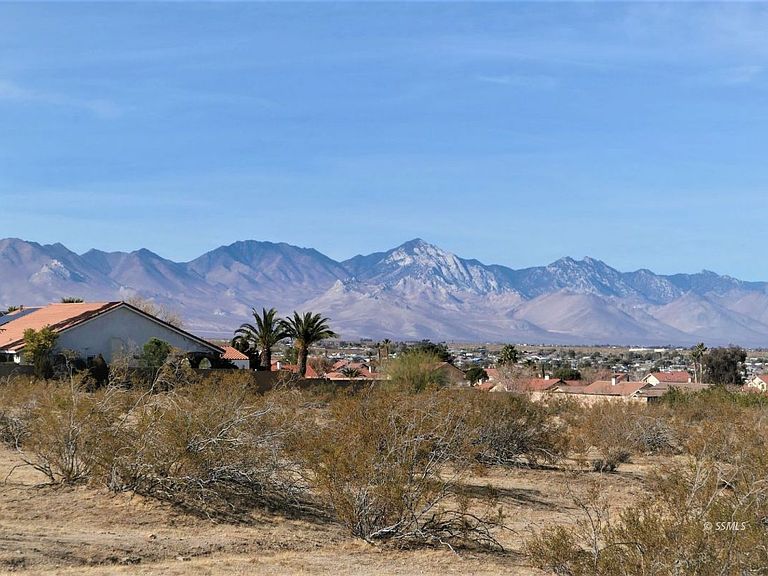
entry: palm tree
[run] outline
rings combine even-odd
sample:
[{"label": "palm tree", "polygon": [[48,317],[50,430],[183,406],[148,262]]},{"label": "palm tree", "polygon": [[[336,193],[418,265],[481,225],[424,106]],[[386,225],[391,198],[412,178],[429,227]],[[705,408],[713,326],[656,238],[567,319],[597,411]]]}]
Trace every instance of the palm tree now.
[{"label": "palm tree", "polygon": [[340,371],[341,374],[348,378],[357,378],[361,376],[360,370],[356,368],[349,366],[344,366]]},{"label": "palm tree", "polygon": [[702,341],[691,349],[691,355],[694,365],[694,374],[696,383],[700,383],[703,378],[703,359],[708,349]]},{"label": "palm tree", "polygon": [[277,318],[277,310],[273,308],[269,310],[263,308],[260,315],[254,307],[251,312],[255,321],[255,325],[244,323],[235,332],[234,342],[241,344],[246,344],[249,353],[259,353],[259,370],[269,371],[271,367],[271,358],[273,346],[288,336],[284,322]]},{"label": "palm tree", "polygon": [[282,321],[282,326],[288,336],[292,339],[297,352],[298,362],[298,372],[300,377],[304,377],[306,372],[309,347],[322,340],[337,337],[336,333],[332,331],[328,325],[328,319],[320,316],[320,314],[314,314],[307,312],[303,316],[294,311],[293,317],[288,317]]},{"label": "palm tree", "polygon": [[378,347],[379,357],[379,362],[383,359],[388,359],[389,357],[390,348],[391,344],[391,340],[387,338],[380,343]]}]

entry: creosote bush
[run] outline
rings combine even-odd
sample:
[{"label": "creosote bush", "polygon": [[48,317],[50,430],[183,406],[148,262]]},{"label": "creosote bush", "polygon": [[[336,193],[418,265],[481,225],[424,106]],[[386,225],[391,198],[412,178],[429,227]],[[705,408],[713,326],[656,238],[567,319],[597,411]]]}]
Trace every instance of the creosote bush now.
[{"label": "creosote bush", "polygon": [[17,450],[24,462],[43,473],[51,483],[93,483],[116,491],[129,490],[178,503],[207,514],[233,513],[239,505],[254,503],[279,507],[294,506],[300,499],[302,476],[286,455],[289,438],[303,426],[302,416],[294,410],[295,399],[289,391],[261,396],[252,391],[248,381],[236,375],[220,379],[213,385],[200,383],[189,367],[171,354],[148,386],[130,388],[110,386],[95,390],[84,372],[65,381],[31,382],[22,379],[0,388],[0,439]]},{"label": "creosote bush", "polygon": [[301,424],[301,420],[291,408],[292,400],[289,393],[258,396],[237,382],[214,387],[198,383],[162,394],[145,394],[138,398],[120,425],[119,433],[110,435],[111,443],[95,479],[114,490],[128,490],[181,504],[209,515],[236,515],[254,503],[281,508],[299,504],[302,488],[301,477],[293,463],[284,457],[284,445]]},{"label": "creosote bush", "polygon": [[569,424],[573,440],[570,447],[585,460],[593,451],[597,451],[597,457],[591,459],[590,464],[593,470],[600,472],[614,472],[621,464],[629,462],[633,454],[671,454],[677,451],[677,435],[667,419],[666,415],[643,404],[604,401],[590,406],[572,405],[563,411],[563,417]]},{"label": "creosote bush", "polygon": [[569,442],[566,426],[551,415],[546,405],[533,402],[525,397],[512,394],[478,394],[470,392],[465,399],[472,403],[476,411],[477,421],[475,443],[478,450],[478,459],[485,464],[508,466],[516,466],[524,463],[530,466],[535,466],[542,462],[552,464],[557,462],[567,453]]},{"label": "creosote bush", "polygon": [[335,400],[330,406],[330,414],[317,433],[303,448],[307,466],[312,473],[314,487],[322,499],[329,503],[338,518],[354,535],[369,541],[377,540],[455,545],[473,542],[495,547],[501,547],[491,531],[502,522],[501,511],[493,506],[493,502],[473,503],[462,493],[461,485],[475,465],[477,452],[472,440],[478,434],[473,428],[472,404],[449,391],[414,394],[407,392],[368,390],[357,395]]}]

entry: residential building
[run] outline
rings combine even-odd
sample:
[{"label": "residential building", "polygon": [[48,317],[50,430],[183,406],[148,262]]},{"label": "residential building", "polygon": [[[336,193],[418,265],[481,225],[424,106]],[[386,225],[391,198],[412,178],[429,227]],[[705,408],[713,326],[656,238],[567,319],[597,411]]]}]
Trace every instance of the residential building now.
[{"label": "residential building", "polygon": [[182,329],[165,322],[125,302],[82,302],[78,303],[56,303],[41,307],[26,308],[2,317],[0,336],[0,355],[17,363],[21,363],[24,346],[24,332],[28,329],[40,330],[47,327],[57,334],[56,350],[73,351],[85,360],[101,355],[108,364],[121,357],[133,361],[145,343],[152,338],[163,340],[175,348],[183,350],[199,361],[201,358],[218,359],[224,352],[221,348]]}]

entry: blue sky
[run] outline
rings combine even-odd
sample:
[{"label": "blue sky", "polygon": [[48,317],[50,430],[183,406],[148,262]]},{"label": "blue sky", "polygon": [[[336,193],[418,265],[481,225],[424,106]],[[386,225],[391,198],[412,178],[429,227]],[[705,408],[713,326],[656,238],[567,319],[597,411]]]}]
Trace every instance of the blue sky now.
[{"label": "blue sky", "polygon": [[624,271],[645,267],[661,273],[709,269],[747,279],[768,280],[764,254],[768,200],[768,4],[291,3],[180,3],[0,4],[0,237],[14,236],[45,243],[61,242],[76,251],[148,248],[168,258],[184,261],[222,244],[244,239],[282,241],[316,248],[336,259],[386,249],[419,236],[461,256],[518,268],[547,263],[563,256],[592,256]]}]

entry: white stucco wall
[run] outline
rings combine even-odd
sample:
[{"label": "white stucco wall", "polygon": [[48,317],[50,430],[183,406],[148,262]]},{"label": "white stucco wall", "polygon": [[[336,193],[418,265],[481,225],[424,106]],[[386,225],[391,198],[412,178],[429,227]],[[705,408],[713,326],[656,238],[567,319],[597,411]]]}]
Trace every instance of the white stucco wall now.
[{"label": "white stucco wall", "polygon": [[126,354],[131,356],[140,352],[144,344],[152,337],[166,341],[172,346],[187,351],[209,352],[210,350],[197,342],[161,324],[156,323],[126,307],[120,307],[95,318],[81,325],[60,333],[57,343],[58,350],[68,349],[76,351],[84,358],[101,354],[109,364],[115,357]]}]

